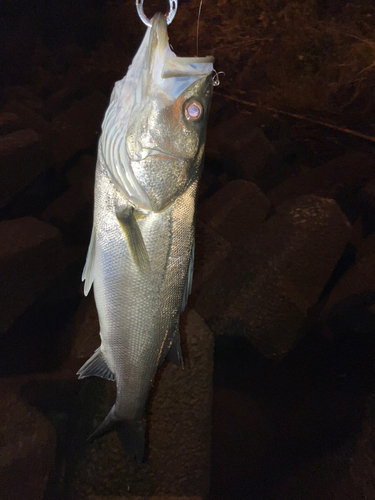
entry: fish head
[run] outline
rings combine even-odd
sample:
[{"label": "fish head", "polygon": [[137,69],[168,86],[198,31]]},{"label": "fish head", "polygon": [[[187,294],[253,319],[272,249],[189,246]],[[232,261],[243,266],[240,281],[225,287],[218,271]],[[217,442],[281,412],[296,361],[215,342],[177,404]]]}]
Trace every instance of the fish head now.
[{"label": "fish head", "polygon": [[175,99],[171,99],[163,93],[159,92],[155,93],[129,128],[127,139],[127,149],[131,162],[132,169],[138,182],[147,193],[154,211],[161,211],[186,190],[190,184],[198,178],[204,150],[208,115],[212,91],[212,76],[208,75],[195,81]]},{"label": "fish head", "polygon": [[[119,132],[110,132],[104,137],[106,118],[103,127],[103,133],[107,154],[112,160],[109,167],[123,192],[135,205],[158,212],[164,210],[198,178],[204,150],[207,123],[213,85],[212,78],[214,57],[177,57],[169,46],[166,21],[164,15],[156,14],[124,80],[117,83],[111,99],[112,115],[107,110],[107,117],[115,117],[112,121]],[[107,118],[107,125],[111,124]]]}]

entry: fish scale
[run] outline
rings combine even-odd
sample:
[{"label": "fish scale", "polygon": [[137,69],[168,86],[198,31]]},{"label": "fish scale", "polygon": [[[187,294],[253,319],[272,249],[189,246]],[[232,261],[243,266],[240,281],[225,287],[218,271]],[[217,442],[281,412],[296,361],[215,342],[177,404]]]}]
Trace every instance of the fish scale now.
[{"label": "fish scale", "polygon": [[[97,174],[96,192],[98,201],[95,219],[97,228],[97,246],[98,250],[94,292],[101,325],[102,350],[111,360],[108,364],[116,374],[116,381],[119,387],[124,387],[124,391],[119,391],[121,406],[117,405],[117,415],[125,419],[136,418],[135,412],[144,411],[149,389],[147,382],[153,378],[166,344],[170,337],[164,335],[168,329],[173,334],[177,326],[183,286],[186,280],[193,239],[193,219],[194,215],[196,182],[166,210],[161,213],[153,213],[148,217],[141,220],[139,224],[146,246],[149,250],[151,273],[145,276],[141,274],[132,261],[126,241],[114,215],[116,205],[125,202],[120,194],[111,188],[111,182],[104,169],[100,168]],[[104,202],[100,201],[103,193],[107,193]],[[99,225],[102,220],[107,221],[104,226]],[[128,363],[122,363],[127,357]],[[122,378],[127,384],[121,384]]]}]

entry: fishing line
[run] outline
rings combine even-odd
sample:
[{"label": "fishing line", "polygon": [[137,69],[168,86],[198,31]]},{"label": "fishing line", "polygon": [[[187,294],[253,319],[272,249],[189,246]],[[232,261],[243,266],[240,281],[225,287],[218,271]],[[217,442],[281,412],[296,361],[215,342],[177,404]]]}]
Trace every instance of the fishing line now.
[{"label": "fishing line", "polygon": [[203,0],[200,0],[199,10],[198,12],[197,27],[197,31],[196,36],[197,40],[196,47],[196,51],[197,57],[199,56],[198,52],[199,52],[198,42],[199,38],[199,23],[200,19],[201,11]]}]

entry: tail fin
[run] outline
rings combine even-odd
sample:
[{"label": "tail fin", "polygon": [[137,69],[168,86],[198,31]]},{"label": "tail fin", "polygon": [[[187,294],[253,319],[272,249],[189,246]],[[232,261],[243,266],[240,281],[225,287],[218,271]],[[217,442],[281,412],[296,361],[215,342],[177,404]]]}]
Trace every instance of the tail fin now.
[{"label": "tail fin", "polygon": [[90,444],[96,439],[116,429],[117,434],[126,454],[131,458],[135,457],[138,463],[141,463],[144,455],[145,439],[145,422],[143,419],[137,420],[119,420],[115,415],[114,409],[114,405],[102,423],[87,440]]}]

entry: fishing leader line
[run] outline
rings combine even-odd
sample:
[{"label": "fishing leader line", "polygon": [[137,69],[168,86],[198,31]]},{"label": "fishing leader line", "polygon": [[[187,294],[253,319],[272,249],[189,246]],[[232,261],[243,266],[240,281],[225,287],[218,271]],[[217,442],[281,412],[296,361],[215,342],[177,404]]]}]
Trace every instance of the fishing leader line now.
[{"label": "fishing leader line", "polygon": [[196,56],[199,57],[199,41],[198,43],[199,37],[199,26],[201,11],[202,6],[203,2],[203,0],[200,0],[199,8],[198,12],[197,27],[196,38],[197,42],[196,43]]}]

